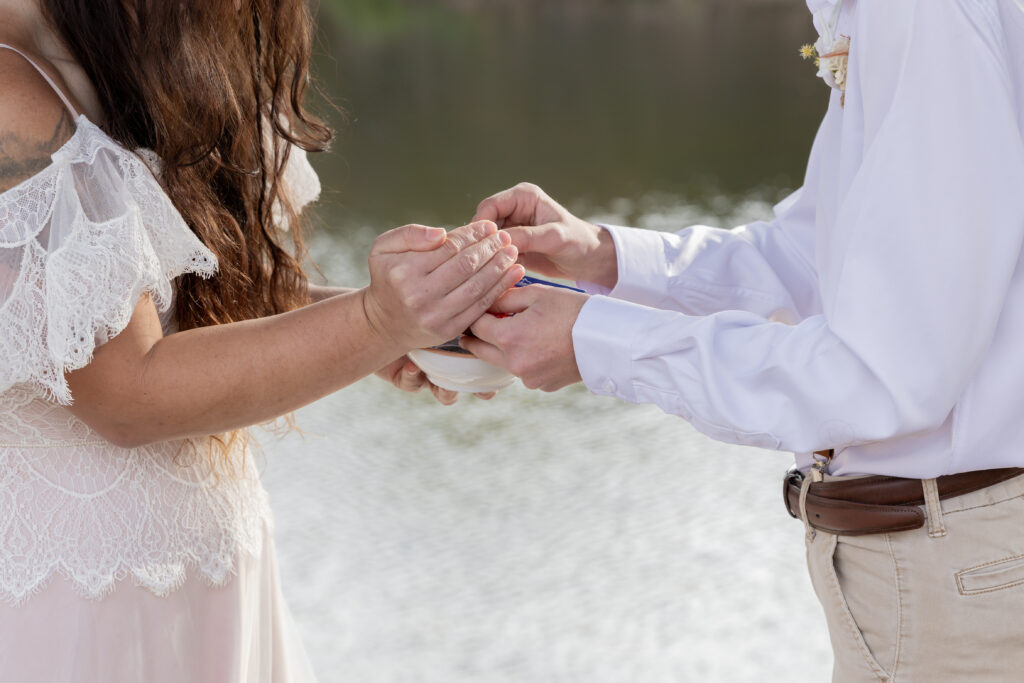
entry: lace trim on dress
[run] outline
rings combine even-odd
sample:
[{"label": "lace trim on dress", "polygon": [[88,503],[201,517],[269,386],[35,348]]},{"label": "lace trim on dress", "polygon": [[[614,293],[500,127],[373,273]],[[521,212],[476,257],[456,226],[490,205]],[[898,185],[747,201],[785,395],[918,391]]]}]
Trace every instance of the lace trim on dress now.
[{"label": "lace trim on dress", "polygon": [[142,158],[118,145],[84,117],[79,117],[77,133],[53,157],[53,165],[0,196],[0,352],[7,361],[0,366],[0,393],[20,382],[36,382],[57,402],[70,405],[72,398],[63,374],[87,365],[96,347],[124,330],[142,293],[149,292],[160,310],[167,310],[172,300],[172,278],[187,272],[210,278],[217,270],[216,258],[192,233]]},{"label": "lace trim on dress", "polygon": [[[0,600],[18,606],[47,585],[55,575],[67,579],[81,596],[96,600],[111,592],[119,581],[130,580],[162,597],[179,588],[192,570],[213,585],[223,585],[233,575],[239,551],[257,558],[263,550],[263,530],[273,526],[268,500],[249,457],[238,451],[234,459],[247,462],[243,472],[230,475],[213,475],[202,457],[189,455],[191,462],[182,462],[181,442],[165,442],[133,449],[119,449],[102,440],[58,441],[49,438],[45,448],[0,444]],[[63,413],[66,422],[76,421],[64,408],[41,399],[31,387],[16,388],[0,396],[0,403],[29,401],[19,413],[41,418],[36,427],[51,432],[53,413]]]},{"label": "lace trim on dress", "polygon": [[[307,151],[295,145],[291,145],[288,159],[282,172],[281,185],[294,211],[298,213],[309,204],[316,201],[321,193],[321,184],[318,176],[309,161]],[[288,231],[290,227],[279,200],[272,207],[272,217],[275,223],[284,231]],[[291,144],[282,140],[280,144]]]},{"label": "lace trim on dress", "polygon": [[[217,259],[192,233],[158,182],[162,163],[151,151],[127,151],[81,115],[74,135],[52,157],[53,164],[0,196],[0,600],[19,606],[56,576],[66,578],[83,597],[100,598],[128,579],[161,596],[176,590],[193,570],[214,585],[223,585],[234,572],[239,553],[260,556],[265,531],[273,525],[269,505],[250,455],[241,444],[230,456],[241,472],[214,473],[202,451],[186,450],[194,444],[175,440],[133,449],[120,449],[102,438],[64,407],[73,400],[63,374],[89,363],[97,347],[125,329],[140,297],[147,291],[164,317],[173,305],[174,278],[186,272],[210,278],[217,270]],[[320,185],[304,154],[296,154],[285,182],[297,209],[318,195]]]},{"label": "lace trim on dress", "polygon": [[88,364],[96,348],[126,328],[139,298],[147,291],[161,310],[168,311],[173,300],[173,278],[187,272],[210,278],[217,270],[216,258],[187,227],[154,174],[160,163],[152,153],[127,151],[81,115],[75,133],[52,157],[52,165],[0,195],[0,600],[20,605],[55,576],[64,576],[84,597],[99,598],[127,578],[161,596],[179,587],[191,569],[213,584],[223,584],[233,572],[238,553],[260,555],[264,530],[271,522],[269,505],[250,458],[240,447],[231,457],[242,472],[216,476],[201,453],[187,451],[188,442],[176,441],[123,450],[106,441],[62,406],[72,400],[64,374]]}]

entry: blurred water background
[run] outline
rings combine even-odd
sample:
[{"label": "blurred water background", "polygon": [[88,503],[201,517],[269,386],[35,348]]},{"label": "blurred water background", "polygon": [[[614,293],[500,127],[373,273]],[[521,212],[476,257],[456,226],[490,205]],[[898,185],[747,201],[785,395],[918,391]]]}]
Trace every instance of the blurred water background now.
[{"label": "blurred water background", "polygon": [[[594,397],[578,386],[557,394],[532,393],[516,385],[488,403],[465,397],[453,408],[440,407],[427,395],[404,396],[373,377],[298,412],[305,437],[261,435],[285,593],[323,683],[640,683],[828,680],[830,660],[824,624],[805,571],[801,527],[782,510],[779,478],[792,456],[719,444],[656,409]],[[332,119],[340,133],[333,153],[313,160],[325,186],[313,252],[329,283],[365,285],[365,256],[375,234],[410,221],[454,227],[469,219],[479,199],[524,179],[536,182],[576,213],[597,220],[671,231],[698,222],[729,227],[770,215],[770,206],[797,186],[828,93],[795,49],[815,36],[804,2],[797,0],[323,0],[316,75],[348,117]]]}]

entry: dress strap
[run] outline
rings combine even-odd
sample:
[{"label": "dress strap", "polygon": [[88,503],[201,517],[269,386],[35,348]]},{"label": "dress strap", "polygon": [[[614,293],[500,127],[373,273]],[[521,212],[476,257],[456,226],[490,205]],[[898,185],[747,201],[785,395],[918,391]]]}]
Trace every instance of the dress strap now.
[{"label": "dress strap", "polygon": [[52,88],[62,101],[71,114],[73,118],[78,119],[78,113],[68,98],[46,71],[42,68],[32,59],[19,49],[4,43],[0,43],[0,48],[8,49],[20,55],[34,67]]}]

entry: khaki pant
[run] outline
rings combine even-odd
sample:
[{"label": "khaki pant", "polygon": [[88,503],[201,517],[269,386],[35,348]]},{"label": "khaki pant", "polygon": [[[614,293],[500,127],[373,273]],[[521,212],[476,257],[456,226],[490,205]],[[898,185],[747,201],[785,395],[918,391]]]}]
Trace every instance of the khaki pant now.
[{"label": "khaki pant", "polygon": [[941,501],[928,500],[926,527],[911,531],[854,537],[815,532],[807,541],[807,559],[813,586],[824,609],[834,653],[833,681],[844,683],[875,682],[997,682],[1024,681],[1024,475],[976,492]]}]

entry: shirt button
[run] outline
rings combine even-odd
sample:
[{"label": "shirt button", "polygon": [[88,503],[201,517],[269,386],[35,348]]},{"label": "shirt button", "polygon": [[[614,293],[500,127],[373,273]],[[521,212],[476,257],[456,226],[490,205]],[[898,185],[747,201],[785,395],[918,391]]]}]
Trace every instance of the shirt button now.
[{"label": "shirt button", "polygon": [[616,383],[611,379],[606,379],[602,385],[603,390],[608,393],[613,393],[616,391],[617,387]]}]

